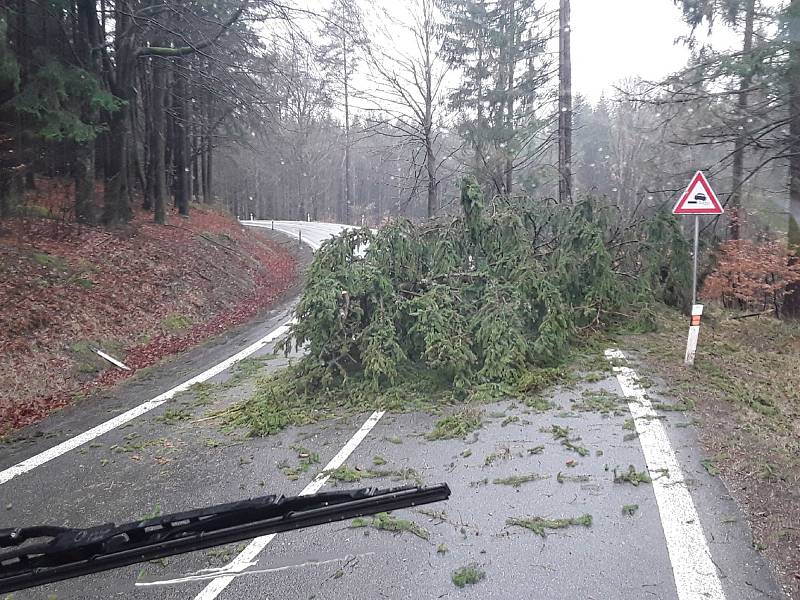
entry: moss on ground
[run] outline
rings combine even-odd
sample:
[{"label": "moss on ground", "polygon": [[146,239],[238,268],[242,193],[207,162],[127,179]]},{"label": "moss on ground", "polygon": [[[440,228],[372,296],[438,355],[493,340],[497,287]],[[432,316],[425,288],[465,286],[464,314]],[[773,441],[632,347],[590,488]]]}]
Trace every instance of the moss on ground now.
[{"label": "moss on ground", "polygon": [[61,257],[43,252],[35,251],[30,254],[34,262],[39,265],[45,267],[63,271],[68,271],[69,266],[65,260]]},{"label": "moss on ground", "polygon": [[175,333],[186,330],[192,326],[193,322],[191,318],[185,315],[178,313],[171,313],[161,321],[161,325],[163,329],[170,333]]}]

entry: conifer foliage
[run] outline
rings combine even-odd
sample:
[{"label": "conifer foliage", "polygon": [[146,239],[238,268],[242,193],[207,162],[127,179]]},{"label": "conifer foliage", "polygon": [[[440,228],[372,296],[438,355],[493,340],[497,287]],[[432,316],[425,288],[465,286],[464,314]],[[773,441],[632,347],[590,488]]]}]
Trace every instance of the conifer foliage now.
[{"label": "conifer foliage", "polygon": [[296,310],[298,319],[284,346],[305,347],[308,351],[297,367],[305,389],[333,390],[355,382],[361,391],[386,389],[423,374],[460,393],[476,386],[514,386],[529,367],[553,365],[562,359],[583,332],[617,323],[625,315],[648,321],[644,307],[656,301],[685,305],[688,280],[688,249],[671,215],[661,213],[637,224],[613,223],[614,211],[589,199],[573,204],[497,199],[486,205],[476,181],[465,178],[461,193],[462,215],[416,224],[401,219],[374,233],[369,229],[351,230],[323,244],[310,268],[306,290]]}]

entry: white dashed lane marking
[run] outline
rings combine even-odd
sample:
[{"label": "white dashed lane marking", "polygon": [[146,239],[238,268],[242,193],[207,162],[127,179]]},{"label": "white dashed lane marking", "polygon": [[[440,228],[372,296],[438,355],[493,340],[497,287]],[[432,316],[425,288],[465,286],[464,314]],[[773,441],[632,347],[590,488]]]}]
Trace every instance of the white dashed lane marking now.
[{"label": "white dashed lane marking", "polygon": [[[330,472],[339,468],[366,437],[385,413],[385,411],[375,411],[352,437],[328,463],[320,473],[299,493],[300,497],[315,494],[323,487],[330,477]],[[253,565],[257,556],[274,538],[276,534],[269,534],[254,539],[248,546],[223,569],[230,573],[238,573]],[[194,600],[214,600],[233,580],[236,575],[227,575],[215,579],[204,588],[201,593],[196,596]]]}]

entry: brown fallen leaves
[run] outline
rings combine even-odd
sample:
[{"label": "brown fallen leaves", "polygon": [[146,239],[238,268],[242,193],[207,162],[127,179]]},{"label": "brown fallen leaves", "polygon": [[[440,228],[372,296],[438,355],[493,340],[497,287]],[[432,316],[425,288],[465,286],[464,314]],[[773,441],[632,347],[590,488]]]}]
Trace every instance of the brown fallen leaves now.
[{"label": "brown fallen leaves", "polygon": [[[169,214],[170,227],[151,224],[149,213],[139,212],[128,227],[114,231],[62,222],[55,229],[51,218],[33,218],[25,222],[24,232],[0,229],[0,434],[31,423],[89,391],[115,383],[169,355],[181,352],[209,337],[247,321],[275,300],[295,279],[295,260],[284,248],[243,227],[232,218],[205,208],[194,207],[188,219]],[[86,353],[98,345],[133,368],[129,373],[101,363],[85,364]]]}]

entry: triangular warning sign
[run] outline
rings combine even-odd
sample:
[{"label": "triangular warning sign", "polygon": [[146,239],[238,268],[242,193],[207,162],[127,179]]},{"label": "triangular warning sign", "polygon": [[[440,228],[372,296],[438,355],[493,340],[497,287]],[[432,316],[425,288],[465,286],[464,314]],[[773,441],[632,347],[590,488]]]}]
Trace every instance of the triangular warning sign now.
[{"label": "triangular warning sign", "polygon": [[724,211],[706,178],[700,170],[695,175],[681,198],[674,207],[673,214],[717,215],[722,214]]}]

